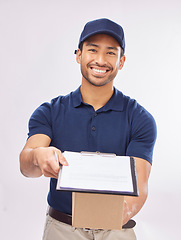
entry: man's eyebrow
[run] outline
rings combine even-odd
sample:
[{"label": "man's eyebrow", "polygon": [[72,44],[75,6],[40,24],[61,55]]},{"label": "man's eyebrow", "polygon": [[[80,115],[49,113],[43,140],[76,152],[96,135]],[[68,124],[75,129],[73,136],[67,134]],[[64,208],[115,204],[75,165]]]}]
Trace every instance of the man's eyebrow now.
[{"label": "man's eyebrow", "polygon": [[93,43],[87,43],[86,46],[89,46],[98,47],[98,45]]},{"label": "man's eyebrow", "polygon": [[[110,50],[114,50],[118,51],[118,48],[116,47],[109,46],[106,48]],[[92,43],[87,43],[86,46],[88,46],[99,47],[99,45]]]},{"label": "man's eyebrow", "polygon": [[116,47],[106,47],[110,50],[114,50],[118,51],[118,48]]}]

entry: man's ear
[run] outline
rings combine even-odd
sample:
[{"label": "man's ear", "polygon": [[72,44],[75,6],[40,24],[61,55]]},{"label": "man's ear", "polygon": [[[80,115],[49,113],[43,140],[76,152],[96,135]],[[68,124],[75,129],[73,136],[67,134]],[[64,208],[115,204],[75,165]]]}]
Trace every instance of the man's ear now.
[{"label": "man's ear", "polygon": [[120,71],[123,67],[126,59],[125,55],[123,55],[120,60],[119,67],[119,69]]},{"label": "man's ear", "polygon": [[79,49],[77,49],[76,54],[76,59],[77,63],[79,63],[80,65],[81,61],[81,50]]}]

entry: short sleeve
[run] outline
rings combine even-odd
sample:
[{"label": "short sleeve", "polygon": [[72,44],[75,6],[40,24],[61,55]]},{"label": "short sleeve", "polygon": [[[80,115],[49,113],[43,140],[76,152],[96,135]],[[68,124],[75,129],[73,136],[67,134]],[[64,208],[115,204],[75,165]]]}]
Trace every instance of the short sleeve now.
[{"label": "short sleeve", "polygon": [[128,145],[126,155],[129,156],[137,157],[142,158],[146,160],[152,164],[152,160],[153,150],[155,144],[157,133],[156,123],[153,117],[149,112],[139,105],[135,104],[133,113],[131,119],[131,134],[130,141]]},{"label": "short sleeve", "polygon": [[35,110],[30,118],[29,123],[29,129],[28,138],[32,136],[32,135],[39,134],[44,134],[48,136],[52,139],[52,131],[51,114],[51,104],[47,103],[44,103]]}]

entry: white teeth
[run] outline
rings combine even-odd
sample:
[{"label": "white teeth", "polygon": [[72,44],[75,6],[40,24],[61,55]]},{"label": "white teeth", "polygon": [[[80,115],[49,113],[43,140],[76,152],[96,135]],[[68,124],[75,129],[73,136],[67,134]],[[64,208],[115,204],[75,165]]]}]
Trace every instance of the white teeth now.
[{"label": "white teeth", "polygon": [[94,71],[98,73],[106,73],[106,70],[102,70],[93,68],[93,72]]}]

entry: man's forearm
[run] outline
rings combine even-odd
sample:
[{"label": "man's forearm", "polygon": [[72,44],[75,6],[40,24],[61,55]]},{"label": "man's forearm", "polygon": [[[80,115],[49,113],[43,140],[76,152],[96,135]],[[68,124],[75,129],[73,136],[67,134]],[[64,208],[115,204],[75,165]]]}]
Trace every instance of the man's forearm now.
[{"label": "man's forearm", "polygon": [[126,204],[127,203],[129,211],[130,217],[131,218],[133,217],[140,211],[144,204],[146,200],[146,197],[145,200],[137,198],[138,197],[126,197],[125,200]]},{"label": "man's forearm", "polygon": [[21,153],[20,154],[20,170],[23,175],[27,177],[38,177],[42,176],[42,172],[40,168],[36,165],[34,163],[34,152],[33,154],[34,149],[29,148],[27,149],[23,149]]},{"label": "man's forearm", "polygon": [[124,211],[123,220],[123,224],[130,220],[129,219],[133,217],[140,211],[144,204],[147,198],[148,194],[148,180],[151,169],[151,164],[147,161],[143,159],[135,157],[136,162],[137,178],[138,182],[139,196],[137,197],[125,196]]},{"label": "man's forearm", "polygon": [[139,195],[138,197],[126,196],[125,195],[124,209],[123,224],[125,224],[127,222],[139,212],[143,206],[147,198],[148,192],[146,185],[145,188],[141,190],[140,189]]}]

